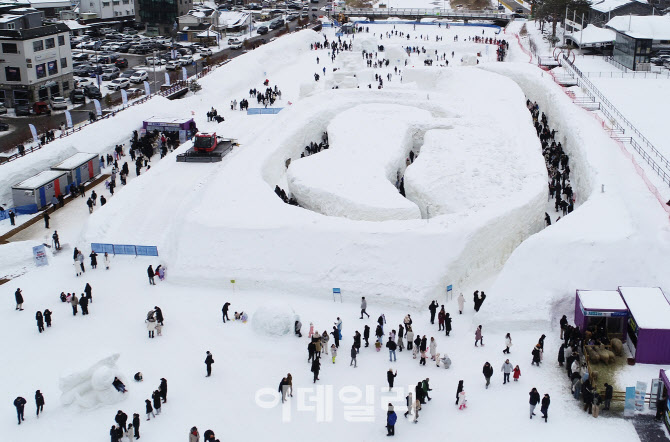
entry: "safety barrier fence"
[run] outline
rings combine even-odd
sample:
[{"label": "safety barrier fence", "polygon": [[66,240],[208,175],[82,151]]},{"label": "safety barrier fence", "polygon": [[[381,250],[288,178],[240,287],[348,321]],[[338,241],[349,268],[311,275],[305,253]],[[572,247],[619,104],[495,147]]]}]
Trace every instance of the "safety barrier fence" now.
[{"label": "safety barrier fence", "polygon": [[34,214],[38,211],[37,204],[29,204],[31,205],[26,205],[9,208],[0,212],[0,220],[4,220],[9,218],[9,212],[10,210],[14,213],[18,215]]},{"label": "safety barrier fence", "polygon": [[158,256],[158,251],[156,246],[125,245],[100,243],[91,243],[91,250],[99,254],[109,253],[115,255],[155,256]]},{"label": "safety barrier fence", "polygon": [[252,115],[271,114],[277,114],[284,108],[248,108],[247,111],[247,115]]}]

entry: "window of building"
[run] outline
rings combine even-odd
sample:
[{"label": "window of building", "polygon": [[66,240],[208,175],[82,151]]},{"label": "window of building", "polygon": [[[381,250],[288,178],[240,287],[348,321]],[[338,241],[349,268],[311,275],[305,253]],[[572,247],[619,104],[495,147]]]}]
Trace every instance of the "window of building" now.
[{"label": "window of building", "polygon": [[45,40],[46,48],[46,49],[50,49],[55,47],[55,39],[53,38],[49,38]]},{"label": "window of building", "polygon": [[60,35],[59,37],[58,35],[58,42],[59,46],[61,46],[65,45],[65,37],[64,35]]},{"label": "window of building", "polygon": [[130,0],[123,0],[123,4],[129,4],[130,2]]},{"label": "window of building", "polygon": [[61,69],[67,68],[68,64],[67,63],[67,58],[61,58],[60,63],[61,61]]},{"label": "window of building", "polygon": [[17,44],[13,43],[2,43],[2,52],[5,53],[14,53],[14,54],[18,53],[18,48]]},{"label": "window of building", "polygon": [[38,64],[40,65],[36,65],[35,70],[36,68],[36,75],[38,79],[40,79],[46,77],[47,73],[46,72],[46,65],[44,64]]},{"label": "window of building", "polygon": [[21,75],[20,68],[18,67],[11,67],[7,66],[9,67],[5,67],[5,73],[6,79],[7,81],[20,82],[21,80]]},{"label": "window of building", "polygon": [[33,48],[34,52],[42,51],[44,49],[43,42],[42,40],[38,40],[33,42]]},{"label": "window of building", "polygon": [[120,5],[120,1],[113,1],[113,5],[118,6]]},{"label": "window of building", "polygon": [[104,7],[108,7],[110,6],[110,2],[102,2],[102,6]]}]

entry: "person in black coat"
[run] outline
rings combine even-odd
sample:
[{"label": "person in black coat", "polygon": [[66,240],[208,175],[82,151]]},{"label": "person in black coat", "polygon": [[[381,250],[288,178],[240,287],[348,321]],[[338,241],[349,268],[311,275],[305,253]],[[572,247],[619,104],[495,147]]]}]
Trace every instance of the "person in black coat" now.
[{"label": "person in black coat", "polygon": [[23,310],[22,305],[24,301],[22,294],[21,288],[17,288],[16,292],[15,290],[16,310],[24,311]]},{"label": "person in black coat", "polygon": [[546,420],[544,421],[547,422],[548,416],[548,410],[550,403],[550,397],[548,394],[544,394],[544,397],[542,398],[541,405],[541,411],[543,415],[542,417]]},{"label": "person in black coat", "polygon": [[207,367],[207,373],[206,377],[210,377],[211,375],[211,367],[214,362],[212,355],[208,350],[206,353],[207,354],[206,358],[205,363]]},{"label": "person in black coat", "polygon": [[45,402],[43,395],[40,391],[41,390],[37,390],[35,394],[36,410],[36,414],[38,418],[40,413],[43,409]]},{"label": "person in black coat", "polygon": [[561,333],[560,334],[560,339],[564,339],[564,333],[567,327],[568,323],[567,316],[565,315],[563,315],[559,322],[560,326]]},{"label": "person in black coat", "polygon": [[403,349],[403,344],[404,328],[402,324],[399,324],[398,333],[398,348],[401,353]]},{"label": "person in black coat", "polygon": [[588,411],[588,414],[592,414],[593,395],[593,391],[591,385],[590,379],[587,379],[582,385],[582,396],[584,403],[584,411]]},{"label": "person in black coat", "polygon": [[493,373],[493,369],[489,362],[486,362],[483,367],[483,374],[486,380],[486,389],[488,389],[490,382],[490,378],[492,377]]},{"label": "person in black coat", "polygon": [[604,384],[605,388],[605,391],[604,406],[603,410],[608,410],[610,409],[610,405],[613,395],[613,387],[607,383]]},{"label": "person in black coat", "polygon": [[82,310],[82,315],[88,315],[88,298],[83,293],[79,300],[79,304]]},{"label": "person in black coat", "polygon": [[540,349],[539,345],[536,345],[532,351],[532,355],[533,357],[531,365],[536,364],[537,364],[538,367],[540,364]]},{"label": "person in black coat", "polygon": [[92,288],[90,284],[88,283],[87,283],[84,290],[86,297],[87,298],[89,303],[92,303]]},{"label": "person in black coat", "polygon": [[356,331],[354,337],[354,345],[356,348],[357,353],[359,353],[361,345],[361,336],[360,332]]},{"label": "person in black coat", "polygon": [[156,415],[160,415],[162,405],[160,392],[156,389],[152,394],[152,400],[154,409],[156,413]]},{"label": "person in black coat", "polygon": [[135,430],[135,439],[139,439],[140,437],[140,432],[139,432],[141,420],[138,413],[134,413],[132,423]]},{"label": "person in black coat", "polygon": [[459,380],[459,381],[456,394],[456,400],[455,404],[458,405],[459,399],[459,395],[461,391],[463,391],[464,386],[463,385],[463,380]]},{"label": "person in black coat", "polygon": [[156,317],[156,321],[162,326],[165,324],[163,324],[164,318],[162,312],[162,310],[157,306],[155,306],[154,309]]},{"label": "person in black coat", "polygon": [[474,301],[474,309],[477,313],[479,311],[480,303],[479,296],[479,292],[480,291],[476,290],[473,295]]},{"label": "person in black coat", "polygon": [[148,279],[149,278],[150,285],[155,285],[155,281],[154,280],[155,274],[153,269],[151,265],[147,268]]},{"label": "person in black coat", "polygon": [[127,430],[127,420],[128,416],[123,412],[119,409],[116,416],[115,415],[115,420],[120,427],[125,431]]},{"label": "person in black coat", "polygon": [[311,370],[313,374],[313,383],[315,383],[319,379],[318,374],[319,376],[320,366],[320,358],[316,358],[312,360]]},{"label": "person in black coat", "polygon": [[383,330],[381,325],[377,325],[375,333],[377,340],[381,342],[382,340],[383,334]]},{"label": "person in black coat", "polygon": [[97,253],[94,251],[93,250],[89,256],[90,258],[90,263],[92,268],[95,269],[97,266]]},{"label": "person in black coat", "polygon": [[49,229],[49,223],[50,217],[48,213],[48,209],[43,212],[43,216],[45,224],[45,228]]},{"label": "person in black coat", "polygon": [[204,440],[205,442],[214,441],[215,437],[215,433],[210,429],[209,429],[204,432]]},{"label": "person in black coat", "polygon": [[42,333],[44,330],[44,323],[43,316],[41,311],[37,311],[35,319],[36,319],[39,333]]},{"label": "person in black coat", "polygon": [[49,309],[45,309],[43,316],[47,327],[51,327],[51,317],[52,313]]},{"label": "person in black coat", "polygon": [[559,347],[558,360],[559,366],[561,366],[562,367],[565,361],[565,357],[564,353],[565,349],[565,344],[561,344],[560,349]]},{"label": "person in black coat", "polygon": [[365,347],[369,347],[370,328],[368,325],[365,325],[364,328],[363,338],[365,341]]},{"label": "person in black coat", "polygon": [[446,313],[445,318],[445,330],[446,336],[449,336],[452,329],[452,318],[451,318],[449,313]]},{"label": "person in black coat", "polygon": [[429,306],[429,309],[431,318],[430,320],[431,324],[434,324],[434,321],[436,313],[438,306],[438,304],[434,299]]},{"label": "person in black coat", "polygon": [[161,383],[160,381],[159,389],[160,395],[164,403],[167,402],[167,394],[168,390],[167,386],[167,382],[165,378],[161,378]]},{"label": "person in black coat", "polygon": [[110,435],[110,441],[113,442],[119,442],[119,440],[117,432],[117,427],[116,425],[112,425],[109,433]]},{"label": "person in black coat", "polygon": [[394,380],[397,375],[397,370],[394,375],[394,373],[391,368],[387,371],[387,381],[389,386],[389,390],[393,390],[392,389],[394,385]]},{"label": "person in black coat", "polygon": [[333,326],[333,331],[329,333],[332,335],[333,335],[334,341],[336,347],[339,348],[339,332],[336,326]]},{"label": "person in black coat", "polygon": [[24,409],[26,402],[24,398],[19,396],[15,399],[13,403],[16,408],[17,412],[18,424],[20,425],[23,420],[24,422]]},{"label": "person in black coat", "polygon": [[426,403],[425,398],[425,391],[423,390],[422,383],[418,382],[415,388],[415,399],[419,400],[420,404],[424,404]]},{"label": "person in black coat", "polygon": [[225,321],[230,319],[228,316],[228,311],[231,304],[229,302],[225,302],[222,308],[222,313],[223,323],[227,322]]},{"label": "person in black coat", "polygon": [[536,389],[537,388],[533,388],[529,394],[530,398],[529,400],[530,408],[530,420],[535,415],[534,410],[537,404],[540,403],[540,396]]}]

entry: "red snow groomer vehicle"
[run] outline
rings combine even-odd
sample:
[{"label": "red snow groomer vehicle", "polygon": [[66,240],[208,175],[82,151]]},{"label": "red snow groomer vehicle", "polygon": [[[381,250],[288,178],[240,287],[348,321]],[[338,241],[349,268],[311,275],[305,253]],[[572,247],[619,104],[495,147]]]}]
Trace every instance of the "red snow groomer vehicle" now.
[{"label": "red snow groomer vehicle", "polygon": [[185,153],[177,156],[177,162],[219,162],[232,149],[234,145],[239,145],[235,139],[219,137],[214,133],[205,133],[199,132],[194,137],[194,141],[193,148],[189,150]]}]

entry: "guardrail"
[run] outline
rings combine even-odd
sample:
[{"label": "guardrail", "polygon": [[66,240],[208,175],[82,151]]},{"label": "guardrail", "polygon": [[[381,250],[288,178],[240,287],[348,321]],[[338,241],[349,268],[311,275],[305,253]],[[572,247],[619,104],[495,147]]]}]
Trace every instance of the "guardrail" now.
[{"label": "guardrail", "polygon": [[344,16],[368,16],[372,17],[403,16],[443,17],[488,19],[495,20],[506,20],[508,21],[513,19],[513,15],[504,13],[489,13],[478,11],[443,9],[411,8],[352,8],[343,10]]},{"label": "guardrail", "polygon": [[91,243],[91,250],[97,253],[110,253],[114,255],[118,254],[123,255],[148,256],[159,256],[158,251],[156,246],[123,245],[115,244]]},{"label": "guardrail", "polygon": [[[586,86],[585,90],[589,90],[625,124],[637,135],[645,146],[650,149],[667,169],[670,170],[670,161],[657,149],[653,145],[604,95],[595,87],[591,81],[584,77],[582,72],[563,54],[563,57],[569,67],[579,76],[578,81],[578,85],[582,85]],[[659,174],[668,185],[670,185],[670,176],[660,169],[652,157],[645,152],[644,158],[652,167],[656,172],[662,171]],[[601,107],[600,110],[610,118],[610,121],[615,122],[616,118],[611,114],[607,112]],[[643,148],[637,141],[633,146],[638,151]]]}]

